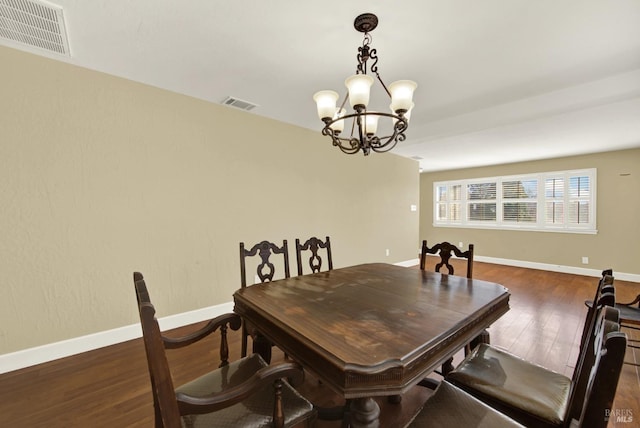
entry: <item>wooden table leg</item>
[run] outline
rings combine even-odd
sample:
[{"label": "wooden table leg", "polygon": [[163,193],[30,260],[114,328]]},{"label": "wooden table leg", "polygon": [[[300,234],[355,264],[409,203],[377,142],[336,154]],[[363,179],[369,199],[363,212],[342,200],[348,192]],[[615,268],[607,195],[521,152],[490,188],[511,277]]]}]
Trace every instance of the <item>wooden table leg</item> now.
[{"label": "wooden table leg", "polygon": [[259,354],[268,364],[271,362],[272,352],[272,346],[271,342],[264,337],[258,334],[253,339],[253,352]]},{"label": "wooden table leg", "polygon": [[380,409],[378,403],[372,398],[368,397],[366,398],[356,398],[351,401],[350,416],[350,424],[351,428],[379,428],[379,419]]}]

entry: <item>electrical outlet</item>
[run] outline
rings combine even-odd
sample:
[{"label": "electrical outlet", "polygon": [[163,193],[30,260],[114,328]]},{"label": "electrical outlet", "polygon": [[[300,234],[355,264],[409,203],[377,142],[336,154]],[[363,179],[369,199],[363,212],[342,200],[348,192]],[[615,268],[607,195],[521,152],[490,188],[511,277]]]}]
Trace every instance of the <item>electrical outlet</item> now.
[{"label": "electrical outlet", "polygon": [[389,256],[390,255],[390,251],[391,250],[387,249],[384,251],[386,252],[386,256]]},{"label": "electrical outlet", "polygon": [[416,212],[417,210],[417,206],[413,204],[410,206],[410,210],[413,212]]},{"label": "electrical outlet", "polygon": [[583,256],[582,259],[582,264],[589,264],[589,258],[587,256]]},{"label": "electrical outlet", "polygon": [[459,243],[459,248],[463,249],[461,248],[463,248],[463,243],[461,240]]}]

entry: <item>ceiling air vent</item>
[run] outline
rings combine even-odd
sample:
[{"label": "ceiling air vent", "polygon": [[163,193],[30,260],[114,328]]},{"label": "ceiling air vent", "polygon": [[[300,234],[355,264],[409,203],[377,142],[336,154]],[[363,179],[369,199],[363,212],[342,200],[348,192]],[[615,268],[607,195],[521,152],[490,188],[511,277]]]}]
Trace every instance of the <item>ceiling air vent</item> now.
[{"label": "ceiling air vent", "polygon": [[416,156],[418,155],[415,156],[411,156],[411,159],[417,160],[420,161],[418,160],[422,160],[424,159],[420,156]]},{"label": "ceiling air vent", "polygon": [[70,56],[68,41],[63,16],[63,11],[61,7],[41,1],[27,0],[0,0],[0,38],[25,46],[41,49],[61,55]]},{"label": "ceiling air vent", "polygon": [[223,100],[222,104],[243,110],[250,111],[259,105],[230,96]]}]

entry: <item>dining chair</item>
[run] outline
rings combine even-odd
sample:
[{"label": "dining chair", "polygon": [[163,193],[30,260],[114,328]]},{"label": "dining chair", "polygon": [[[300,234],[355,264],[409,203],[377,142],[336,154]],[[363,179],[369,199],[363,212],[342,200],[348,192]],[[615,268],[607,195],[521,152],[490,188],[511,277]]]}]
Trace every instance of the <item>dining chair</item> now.
[{"label": "dining chair", "polygon": [[[578,417],[581,411],[588,378],[587,372],[580,369],[586,367],[592,362],[587,351],[593,343],[597,315],[606,307],[612,308],[615,304],[615,290],[613,286],[614,280],[609,270],[605,270],[597,283],[594,299],[598,304],[589,306],[585,318],[578,355],[572,379],[526,361],[507,353],[498,354],[515,368],[509,372],[511,382],[498,389],[501,396],[521,397],[522,391],[521,384],[527,384],[529,389],[523,396],[539,397],[554,396],[558,399],[555,404],[565,402],[569,413],[572,419]],[[458,368],[450,373],[448,379],[454,383],[474,383],[479,380],[474,378],[476,366],[482,362],[473,358],[475,352],[458,366]],[[604,311],[605,320],[619,322],[619,311]],[[507,375],[500,364],[493,364],[498,379],[506,380]],[[549,409],[554,403],[541,404],[538,413],[552,413]],[[532,372],[536,373],[536,377],[540,379],[540,383],[533,383],[526,381]],[[492,362],[500,362],[500,358],[493,356]],[[570,392],[573,396],[570,405],[569,404]],[[517,401],[513,406],[518,407]]]},{"label": "dining chair", "polygon": [[283,240],[283,244],[279,247],[274,243],[267,241],[262,241],[254,245],[248,251],[245,247],[244,242],[240,242],[241,283],[243,289],[249,283],[246,272],[246,259],[249,257],[259,256],[260,260],[256,267],[256,274],[255,279],[262,283],[269,281],[273,281],[276,272],[276,268],[274,264],[271,260],[271,255],[282,255],[283,259],[282,272],[284,278],[290,278],[288,246],[287,240]]},{"label": "dining chair", "polygon": [[611,269],[606,269],[602,271],[600,279],[595,290],[595,295],[593,299],[585,300],[585,305],[587,308],[587,319],[584,324],[581,339],[580,350],[582,348],[589,333],[588,327],[593,321],[595,315],[595,311],[593,307],[593,301],[600,302],[600,306],[605,305],[612,306],[616,306],[615,297],[615,292],[613,272]]},{"label": "dining chair", "polygon": [[573,420],[594,422],[590,418],[599,411],[602,419],[606,409],[610,410],[617,386],[626,347],[626,335],[619,332],[619,310],[606,305],[595,305],[594,309],[596,316],[593,323],[587,327],[590,331],[584,347],[580,351],[572,379],[525,360],[504,350],[485,344],[480,344],[446,379],[482,401],[526,426],[545,427],[568,427]]},{"label": "dining chair", "polygon": [[[447,268],[447,273],[454,276],[454,267],[450,262],[451,257],[463,258],[467,260],[466,278],[472,279],[473,269],[474,244],[469,244],[468,249],[464,252],[454,245],[448,242],[441,242],[429,247],[426,240],[422,240],[422,244],[420,258],[420,270],[426,270],[427,255],[435,255],[439,256],[439,260],[434,267],[435,272],[439,272],[443,266]],[[488,331],[485,330],[464,347],[465,356],[469,354],[474,347],[481,343],[489,343],[490,339]],[[453,356],[443,363],[441,372],[440,374],[445,375],[454,369],[453,362]]]},{"label": "dining chair", "polygon": [[420,259],[420,269],[425,271],[427,255],[436,255],[440,257],[440,260],[436,263],[434,271],[439,272],[443,266],[447,268],[448,274],[454,275],[454,267],[450,262],[451,256],[467,259],[467,263],[466,278],[472,278],[473,270],[474,245],[470,243],[467,250],[463,251],[454,245],[448,242],[443,242],[435,244],[433,247],[428,247],[427,240],[423,240],[422,245]]},{"label": "dining chair", "polygon": [[[620,312],[620,322],[621,328],[624,328],[634,330],[640,330],[640,294],[638,294],[634,300],[626,303],[620,303],[616,302],[615,306]],[[640,349],[638,343],[640,340],[629,338],[628,341],[628,347],[634,349]],[[626,364],[638,367],[640,366],[640,364],[629,361],[625,361]],[[603,271],[603,275],[606,273],[613,276],[613,271],[610,269]],[[588,307],[592,304],[593,300],[586,300],[585,303]]]},{"label": "dining chair", "polygon": [[[161,334],[143,275],[136,271],[134,280],[153,397],[156,428],[270,427],[313,426],[316,416],[313,405],[295,390],[290,383],[302,382],[303,370],[297,363],[287,362],[270,367],[257,353],[229,363],[229,350],[227,336],[229,329],[237,331],[241,325],[241,318],[236,314],[223,314],[211,320],[199,330],[179,338],[168,338]],[[221,334],[219,367],[175,389],[165,350],[184,347],[192,344],[217,331]]]},{"label": "dining chair", "polygon": [[592,354],[588,354],[588,349],[592,346],[591,339],[595,330],[596,319],[600,311],[605,311],[605,318],[610,321],[615,322],[619,327],[620,315],[619,310],[610,311],[604,307],[615,308],[616,303],[614,281],[611,270],[607,269],[602,271],[602,275],[597,285],[594,300],[598,304],[588,306],[582,333],[578,358],[576,362],[572,379],[573,385],[572,398],[570,412],[570,416],[573,418],[579,417],[585,397],[586,386],[588,379],[588,373],[581,368],[587,367],[593,363]]},{"label": "dining chair", "polygon": [[300,239],[296,238],[295,242],[298,276],[303,275],[303,268],[302,255],[303,251],[310,251],[311,253],[308,262],[311,273],[317,273],[321,271],[323,262],[322,257],[318,254],[321,249],[325,250],[326,254],[328,270],[332,270],[333,266],[331,248],[330,237],[326,235],[326,240],[323,241],[316,237],[312,237],[308,239],[302,244],[300,243]]},{"label": "dining chair", "polygon": [[[559,427],[606,428],[608,421],[607,415],[611,414],[613,401],[617,387],[623,362],[627,339],[626,334],[619,331],[619,325],[607,319],[606,312],[618,312],[614,307],[600,310],[590,351],[593,363],[583,368],[587,376],[584,404],[576,419],[569,416],[569,405],[560,397],[549,393],[556,385],[552,383],[550,388],[544,389],[545,382],[554,382],[554,379],[544,378],[547,374],[529,370],[525,383],[514,382],[508,377],[513,367],[510,363],[520,366],[519,360],[504,360],[501,353],[483,343],[474,351],[474,355],[481,354],[487,369],[474,385],[475,389],[452,382],[448,378],[442,381],[409,426],[417,428],[441,428],[457,426],[472,427]],[[514,389],[507,398],[511,402],[519,405],[536,402],[553,409],[549,415],[551,419],[534,416],[527,409],[523,412],[514,412],[512,407],[494,399],[491,389],[500,388],[505,385],[511,385]],[[540,387],[534,393],[528,386],[530,382]],[[547,394],[549,395],[530,395],[531,393]]]},{"label": "dining chair", "polygon": [[308,260],[308,265],[310,269],[311,273],[316,273],[321,271],[323,263],[323,259],[319,253],[320,249],[324,249],[326,253],[326,258],[328,270],[332,270],[333,266],[330,239],[329,235],[324,242],[316,237],[312,237],[308,239],[302,244],[300,243],[300,239],[295,239],[298,275],[303,275],[303,268],[302,255],[303,251],[310,251],[311,255]]},{"label": "dining chair", "polygon": [[[256,257],[260,259],[256,263],[256,271],[255,280],[262,283],[274,280],[276,272],[279,270],[285,279],[290,277],[288,246],[287,240],[283,240],[282,246],[278,246],[274,243],[265,240],[253,245],[248,251],[245,247],[244,242],[240,242],[241,287],[244,288],[253,283],[247,276],[246,259],[252,257]],[[241,357],[247,356],[248,337],[252,336],[253,352],[258,353],[269,363],[271,359],[271,352],[272,344],[266,339],[258,334],[255,328],[249,323],[243,321],[241,344]],[[270,258],[274,255],[282,255],[282,259],[283,263],[278,270]]]},{"label": "dining chair", "polygon": [[[624,328],[634,330],[640,330],[640,293],[633,301],[626,303],[617,303],[616,308],[620,310],[620,320],[621,328]],[[639,340],[637,339],[629,339],[628,343],[628,347],[634,349],[640,349]],[[625,361],[625,364],[640,367],[640,364],[633,362]]]}]

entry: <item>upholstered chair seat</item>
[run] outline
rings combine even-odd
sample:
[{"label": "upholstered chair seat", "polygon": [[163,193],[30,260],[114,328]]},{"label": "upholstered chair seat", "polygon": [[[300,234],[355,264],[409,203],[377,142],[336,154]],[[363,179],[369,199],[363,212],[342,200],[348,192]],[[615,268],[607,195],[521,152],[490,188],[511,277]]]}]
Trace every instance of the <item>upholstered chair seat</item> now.
[{"label": "upholstered chair seat", "polygon": [[437,388],[434,393],[426,402],[424,406],[408,426],[414,428],[451,428],[455,427],[476,428],[491,428],[524,427],[520,424],[483,403],[469,394],[443,380]]},{"label": "upholstered chair seat", "polygon": [[540,420],[542,425],[557,426],[562,425],[567,411],[573,379],[532,363],[500,349],[481,343],[468,357],[460,367],[449,374],[447,379],[456,384],[462,384],[477,392],[476,396],[485,397],[488,401],[497,400],[523,413],[523,420]]},{"label": "upholstered chair seat", "polygon": [[[184,428],[237,427],[272,427],[274,400],[273,386],[266,384],[259,390],[252,393],[247,399],[230,407],[223,408],[213,413],[181,416]],[[212,394],[220,394],[247,381],[260,369],[267,366],[266,362],[256,353],[242,359],[231,362],[226,366],[205,375],[176,388],[177,398],[182,393],[192,396],[206,396]],[[286,409],[284,427],[294,426],[308,418],[309,413],[313,412],[313,406],[285,381],[282,390],[282,400]]]}]

